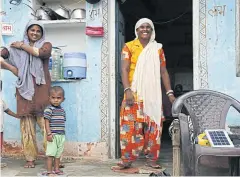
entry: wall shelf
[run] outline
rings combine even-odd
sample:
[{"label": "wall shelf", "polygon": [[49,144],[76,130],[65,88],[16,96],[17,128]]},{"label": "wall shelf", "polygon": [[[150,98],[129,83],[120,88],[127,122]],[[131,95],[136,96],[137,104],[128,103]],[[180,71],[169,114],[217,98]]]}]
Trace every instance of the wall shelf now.
[{"label": "wall shelf", "polygon": [[[69,1],[63,0],[37,0],[38,2],[43,3],[43,2],[46,3],[64,3],[62,2],[67,3],[77,3],[81,2],[80,0],[67,0]],[[83,3],[84,1],[85,3],[85,0],[82,0]]]},{"label": "wall shelf", "polygon": [[61,83],[68,82],[66,83],[73,82],[77,82],[83,79],[59,79],[61,80],[50,81],[53,83]]},{"label": "wall shelf", "polygon": [[85,26],[85,24],[86,20],[84,19],[79,19],[81,20],[75,19],[71,19],[67,20],[43,20],[41,21],[44,26],[50,28],[65,27],[74,27]]}]

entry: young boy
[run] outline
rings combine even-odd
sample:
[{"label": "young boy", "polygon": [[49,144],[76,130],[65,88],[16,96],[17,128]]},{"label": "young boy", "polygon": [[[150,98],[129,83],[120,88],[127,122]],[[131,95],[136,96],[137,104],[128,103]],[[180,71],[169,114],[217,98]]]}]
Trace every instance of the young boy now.
[{"label": "young boy", "polygon": [[[46,151],[47,161],[47,172],[43,173],[43,175],[49,175],[53,174],[62,175],[63,173],[59,168],[61,154],[62,154],[64,148],[65,136],[65,125],[66,117],[64,109],[61,106],[61,104],[64,100],[64,91],[62,87],[58,86],[55,86],[50,88],[49,94],[50,106],[47,107],[44,111],[44,116],[46,129],[47,139],[47,147]],[[54,159],[54,170],[52,170],[53,161]]]},{"label": "young boy", "polygon": [[0,112],[1,116],[0,120],[1,119],[0,121],[2,122],[0,122],[1,126],[1,150],[2,152],[3,138],[3,118],[4,120],[2,113],[2,112],[6,113],[11,116],[16,118],[20,118],[17,114],[10,110],[2,99],[0,99],[1,114]]},{"label": "young boy", "polygon": [[[4,117],[3,113],[6,113],[11,116],[16,118],[20,118],[17,114],[10,110],[2,99],[0,99],[0,124],[1,128],[0,126],[1,132],[1,140],[0,144],[1,142],[0,148],[1,148],[0,150],[2,154],[3,138],[3,132],[4,128],[3,123]],[[1,158],[1,168],[6,166],[6,163],[3,163]],[[2,82],[0,79],[0,92],[2,89]]]},{"label": "young boy", "polygon": [[[10,110],[2,99],[0,99],[0,112],[1,110],[0,114],[1,134],[1,143],[0,141],[1,145],[0,148],[1,148],[0,150],[2,154],[3,144],[3,132],[4,128],[3,123],[4,115],[2,114],[3,112],[6,113],[11,116],[16,118],[20,118],[17,114]],[[1,168],[6,167],[7,165],[7,164],[3,162],[2,157],[0,158],[1,160]]]}]

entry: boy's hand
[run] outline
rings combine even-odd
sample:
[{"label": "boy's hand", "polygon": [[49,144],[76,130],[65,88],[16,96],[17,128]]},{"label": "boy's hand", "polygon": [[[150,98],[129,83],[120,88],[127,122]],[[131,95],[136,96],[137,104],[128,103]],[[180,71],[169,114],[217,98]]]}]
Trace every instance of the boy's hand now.
[{"label": "boy's hand", "polygon": [[53,135],[51,134],[52,135],[47,135],[47,140],[48,142],[52,142],[53,140]]},{"label": "boy's hand", "polygon": [[4,47],[0,47],[0,52],[1,56],[3,59],[7,59],[9,57],[9,53],[8,49]]}]

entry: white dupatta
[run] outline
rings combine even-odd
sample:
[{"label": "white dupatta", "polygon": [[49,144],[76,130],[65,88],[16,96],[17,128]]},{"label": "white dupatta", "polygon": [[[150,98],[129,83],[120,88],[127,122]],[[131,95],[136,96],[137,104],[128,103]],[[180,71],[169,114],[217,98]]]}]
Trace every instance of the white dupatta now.
[{"label": "white dupatta", "polygon": [[131,88],[133,92],[137,93],[138,98],[143,99],[143,112],[153,120],[154,120],[157,125],[160,126],[162,115],[162,98],[161,83],[160,64],[160,60],[158,51],[162,48],[162,44],[155,42],[155,33],[154,26],[151,20],[146,18],[143,18],[138,21],[135,26],[135,30],[136,38],[138,38],[136,31],[136,29],[142,25],[143,23],[147,23],[151,25],[152,29],[152,33],[151,38],[148,44],[143,50],[139,56],[138,59],[133,77],[132,85]]}]

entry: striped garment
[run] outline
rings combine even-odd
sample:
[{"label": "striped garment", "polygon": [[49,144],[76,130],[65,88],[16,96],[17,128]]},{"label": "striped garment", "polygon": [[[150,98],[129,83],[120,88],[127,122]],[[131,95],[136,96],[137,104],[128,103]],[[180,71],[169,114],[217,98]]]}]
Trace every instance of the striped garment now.
[{"label": "striped garment", "polygon": [[50,124],[50,129],[52,134],[65,134],[65,128],[66,114],[64,110],[61,106],[57,107],[50,105],[52,106],[48,106],[44,111],[44,119],[48,119]]}]

